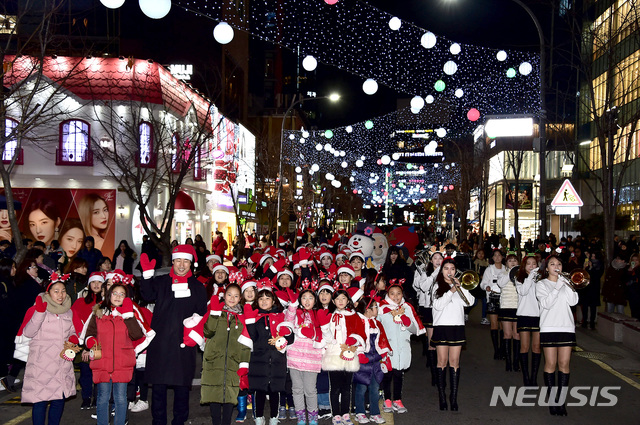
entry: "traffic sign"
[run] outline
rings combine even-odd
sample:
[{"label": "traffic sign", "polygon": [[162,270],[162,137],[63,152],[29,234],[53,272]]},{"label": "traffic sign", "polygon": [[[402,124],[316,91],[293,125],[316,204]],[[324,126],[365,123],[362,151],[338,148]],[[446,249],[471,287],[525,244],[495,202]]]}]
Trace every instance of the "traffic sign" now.
[{"label": "traffic sign", "polygon": [[563,183],[553,200],[551,206],[555,208],[560,207],[582,207],[584,204],[582,200],[573,186],[567,178]]}]

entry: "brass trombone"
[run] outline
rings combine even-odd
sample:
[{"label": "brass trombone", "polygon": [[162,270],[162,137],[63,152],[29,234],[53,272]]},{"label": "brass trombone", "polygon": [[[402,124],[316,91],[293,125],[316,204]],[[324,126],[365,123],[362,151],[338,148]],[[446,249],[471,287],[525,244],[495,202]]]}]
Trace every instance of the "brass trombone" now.
[{"label": "brass trombone", "polygon": [[573,290],[582,289],[589,285],[590,281],[590,276],[588,272],[584,269],[574,269],[571,273],[563,272],[559,270],[555,271],[561,276],[567,280],[567,285]]},{"label": "brass trombone", "polygon": [[[480,278],[477,272],[473,270],[469,270],[462,272],[460,270],[456,270],[456,274],[453,276],[448,276],[455,281],[460,284],[460,286],[468,291],[470,291],[476,288],[480,282]],[[460,287],[456,286],[456,290],[464,302],[470,307],[471,304],[461,290]]]}]

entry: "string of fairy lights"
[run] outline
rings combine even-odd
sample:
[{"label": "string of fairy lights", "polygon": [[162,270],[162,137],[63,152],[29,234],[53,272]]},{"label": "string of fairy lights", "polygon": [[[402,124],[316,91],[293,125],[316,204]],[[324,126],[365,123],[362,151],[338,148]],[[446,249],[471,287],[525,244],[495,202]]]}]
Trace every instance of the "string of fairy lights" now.
[{"label": "string of fairy lights", "polygon": [[[212,34],[222,45],[231,42],[235,31],[245,31],[253,36],[299,53],[304,73],[314,73],[319,62],[361,76],[363,92],[374,97],[380,84],[412,96],[409,109],[343,127],[309,132],[303,130],[286,133],[283,153],[284,161],[302,171],[327,174],[332,185],[340,187],[347,178],[351,188],[373,205],[391,201],[400,204],[431,198],[458,182],[459,176],[455,164],[428,163],[423,165],[392,159],[398,144],[391,135],[398,129],[433,129],[430,139],[422,139],[418,149],[425,149],[433,139],[448,143],[457,137],[471,133],[482,117],[491,114],[537,114],[539,110],[539,57],[533,53],[511,50],[502,50],[454,42],[376,8],[360,0],[254,0],[250,1],[196,0],[138,0],[142,11],[151,18],[159,19],[167,15],[173,5],[217,22]],[[125,0],[100,0],[106,7],[119,8]]]}]

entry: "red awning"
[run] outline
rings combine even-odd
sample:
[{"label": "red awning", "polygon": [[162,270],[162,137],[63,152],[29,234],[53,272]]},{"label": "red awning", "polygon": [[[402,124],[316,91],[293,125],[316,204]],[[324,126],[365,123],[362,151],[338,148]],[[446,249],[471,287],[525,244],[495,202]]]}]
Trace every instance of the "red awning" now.
[{"label": "red awning", "polygon": [[176,210],[184,210],[195,211],[195,204],[192,198],[182,190],[178,192],[174,205]]}]

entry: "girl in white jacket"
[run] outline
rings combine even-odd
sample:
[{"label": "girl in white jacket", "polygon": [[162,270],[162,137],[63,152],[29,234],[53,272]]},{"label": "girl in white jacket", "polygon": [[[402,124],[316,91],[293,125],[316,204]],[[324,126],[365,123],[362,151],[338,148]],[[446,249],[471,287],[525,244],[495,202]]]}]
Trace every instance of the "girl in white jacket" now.
[{"label": "girl in white jacket", "polygon": [[[518,307],[516,312],[517,320],[517,327],[521,342],[520,351],[520,360],[523,376],[523,382],[525,386],[537,386],[537,375],[541,359],[540,342],[540,332],[539,321],[540,311],[535,289],[536,282],[535,280],[538,275],[538,263],[535,255],[529,254],[523,260],[516,279],[516,288],[518,292]],[[532,351],[531,366],[531,372],[529,375],[528,364],[528,359],[530,346]]]},{"label": "girl in white jacket", "polygon": [[544,375],[544,381],[550,395],[552,388],[555,384],[555,375],[556,365],[558,369],[558,391],[556,395],[557,406],[549,404],[551,415],[567,416],[564,404],[566,397],[566,387],[563,395],[562,388],[568,386],[570,371],[570,363],[572,347],[576,345],[575,324],[571,308],[578,303],[578,295],[568,280],[559,274],[562,270],[562,261],[555,255],[551,255],[543,262],[541,275],[542,279],[536,285],[536,295],[540,305],[540,337],[545,356]]},{"label": "girl in white jacket", "polygon": [[464,308],[468,306],[463,300],[458,291],[458,288],[468,301],[473,299],[471,293],[460,286],[460,282],[455,278],[456,270],[454,258],[447,257],[443,261],[440,271],[437,276],[432,292],[433,302],[434,329],[431,344],[435,346],[437,351],[439,406],[440,410],[447,410],[447,405],[445,393],[446,383],[446,373],[447,365],[450,366],[451,391],[450,395],[451,411],[458,411],[457,397],[460,374],[460,357],[462,346],[466,342],[465,333]]},{"label": "girl in white jacket", "polygon": [[[517,331],[517,319],[516,315],[518,302],[518,294],[514,282],[512,282],[508,273],[501,275],[498,281],[498,285],[501,291],[499,315],[499,320],[504,333],[505,358],[506,362],[505,371],[520,371],[519,363],[520,341],[520,337]],[[506,266],[508,271],[520,264],[515,253],[510,253],[507,255]],[[512,349],[512,340],[513,342],[513,352]]]},{"label": "girl in white jacket", "polygon": [[421,315],[423,324],[427,331],[426,335],[427,353],[427,366],[431,372],[431,382],[432,386],[436,386],[437,382],[437,360],[436,349],[430,343],[433,332],[432,291],[432,287],[439,272],[444,257],[441,253],[436,251],[431,255],[430,262],[426,270],[426,274],[422,274],[417,271],[415,272],[413,286],[418,295],[419,303],[419,311]]},{"label": "girl in white jacket", "polygon": [[[498,285],[499,278],[507,274],[506,269],[502,263],[504,258],[503,254],[499,249],[495,249],[490,260],[490,264],[485,271],[481,282],[480,287],[487,292],[487,316],[490,322],[491,338],[494,350],[494,359],[498,359],[503,358],[503,347],[498,347],[499,335],[499,329],[498,314],[500,295],[501,290]],[[500,336],[501,344],[503,338]]]}]

